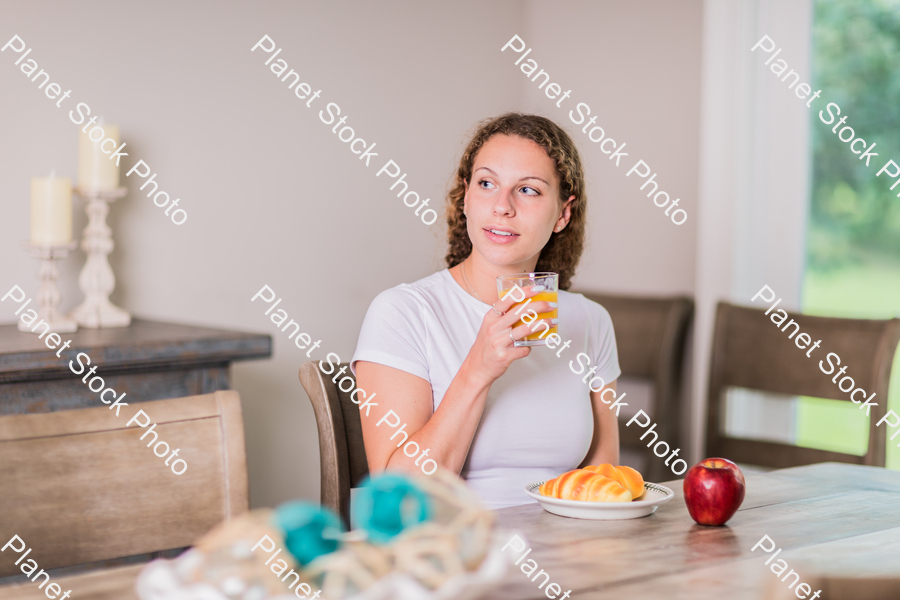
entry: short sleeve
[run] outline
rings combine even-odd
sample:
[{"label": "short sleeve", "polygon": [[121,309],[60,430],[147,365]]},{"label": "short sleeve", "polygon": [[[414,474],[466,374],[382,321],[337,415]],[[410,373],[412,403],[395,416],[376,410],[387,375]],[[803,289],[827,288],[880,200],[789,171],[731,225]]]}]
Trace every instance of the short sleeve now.
[{"label": "short sleeve", "polygon": [[351,371],[356,375],[355,366],[357,361],[367,361],[392,367],[413,374],[430,382],[426,349],[427,331],[424,315],[424,304],[414,291],[404,284],[384,291],[373,300],[368,309],[361,329],[356,350],[351,361]]},{"label": "short sleeve", "polygon": [[606,382],[616,381],[621,374],[618,358],[616,340],[612,320],[607,310],[598,303],[585,299],[588,305],[588,310],[590,314],[591,332],[590,342],[593,353],[593,364],[598,366],[597,374]]}]

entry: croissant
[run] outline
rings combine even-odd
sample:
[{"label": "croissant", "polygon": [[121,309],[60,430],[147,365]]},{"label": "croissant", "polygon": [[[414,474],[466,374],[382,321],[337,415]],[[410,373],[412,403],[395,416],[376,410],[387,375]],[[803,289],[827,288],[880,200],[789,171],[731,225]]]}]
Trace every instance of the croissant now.
[{"label": "croissant", "polygon": [[644,481],[640,473],[631,467],[625,466],[614,466],[607,463],[595,466],[593,465],[584,467],[585,470],[591,471],[612,479],[618,482],[625,488],[630,491],[634,499],[640,498],[644,492]]},{"label": "croissant", "polygon": [[630,492],[616,481],[596,473],[582,469],[577,469],[563,474],[542,484],[538,491],[543,495],[568,500],[575,500],[601,502],[628,502],[632,500],[632,496]]}]

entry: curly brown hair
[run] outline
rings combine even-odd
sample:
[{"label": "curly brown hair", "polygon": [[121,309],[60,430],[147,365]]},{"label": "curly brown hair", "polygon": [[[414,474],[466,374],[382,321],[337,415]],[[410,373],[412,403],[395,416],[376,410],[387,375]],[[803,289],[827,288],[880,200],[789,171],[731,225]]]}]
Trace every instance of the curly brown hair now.
[{"label": "curly brown hair", "polygon": [[516,136],[533,141],[542,147],[555,163],[560,183],[559,197],[562,202],[574,194],[575,198],[571,205],[571,217],[566,227],[560,232],[554,232],[540,254],[535,271],[559,273],[559,289],[568,289],[584,248],[586,212],[586,203],[584,173],[580,156],[574,142],[564,130],[550,120],[540,116],[512,112],[481,122],[461,157],[454,184],[448,194],[446,208],[449,246],[445,259],[448,268],[452,268],[467,258],[472,253],[472,244],[467,231],[467,221],[463,212],[466,187],[471,178],[475,155],[493,135],[502,134]]}]

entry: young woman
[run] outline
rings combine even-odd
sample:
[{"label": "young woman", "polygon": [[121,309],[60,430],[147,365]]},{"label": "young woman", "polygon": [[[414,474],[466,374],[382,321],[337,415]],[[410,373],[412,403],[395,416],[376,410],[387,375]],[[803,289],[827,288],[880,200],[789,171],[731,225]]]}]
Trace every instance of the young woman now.
[{"label": "young woman", "polygon": [[[421,454],[408,457],[401,448],[410,439],[436,463],[461,475],[491,509],[529,503],[524,486],[588,464],[618,463],[619,448],[616,416],[610,405],[620,373],[612,324],[606,309],[582,296],[566,292],[583,249],[586,205],[584,178],[580,157],[571,138],[556,124],[542,117],[511,112],[481,124],[461,158],[454,185],[446,205],[449,234],[448,268],[411,284],[402,284],[378,294],[368,309],[351,366],[368,397],[374,393],[407,424],[403,432],[376,424],[376,419],[361,419],[370,472],[388,469],[423,471]],[[496,277],[539,270],[559,273],[558,332],[563,341],[558,347],[514,347],[513,342],[543,328],[536,323],[514,326],[520,317],[509,311],[515,299],[498,297]],[[533,302],[528,306],[538,313],[552,310],[548,302]]]}]

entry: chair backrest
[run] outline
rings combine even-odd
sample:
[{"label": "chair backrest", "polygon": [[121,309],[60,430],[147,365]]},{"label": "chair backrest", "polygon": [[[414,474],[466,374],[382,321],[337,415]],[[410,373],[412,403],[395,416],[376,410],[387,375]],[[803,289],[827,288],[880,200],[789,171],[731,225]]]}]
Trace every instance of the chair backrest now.
[{"label": "chair backrest", "polygon": [[310,399],[316,417],[319,441],[320,459],[321,504],[335,511],[344,521],[345,525],[349,527],[350,489],[362,480],[369,472],[362,432],[359,406],[352,401],[350,396],[355,387],[355,379],[349,368],[349,362],[338,365],[348,367],[337,383],[348,377],[353,380],[354,384],[347,392],[341,390],[331,377],[322,372],[317,361],[303,363],[300,369],[300,380]]},{"label": "chair backrest", "polygon": [[[799,331],[787,322],[779,328],[762,309],[742,307],[720,301],[717,308],[711,363],[707,415],[707,455],[724,457],[734,461],[776,468],[782,468],[829,461],[879,466],[885,465],[885,427],[877,428],[876,423],[886,412],[887,395],[892,361],[900,336],[900,319],[872,320],[833,318],[794,314],[788,316],[799,324]],[[849,393],[843,392],[819,366],[820,360],[827,367],[826,356],[832,352],[840,356],[840,366],[849,366],[846,375],[852,376],[856,386],[877,395],[877,406],[871,409],[868,449],[864,456],[799,447],[787,444],[729,437],[722,431],[724,394],[728,387],[737,387],[785,395],[802,395],[849,402]],[[813,342],[821,339],[821,346],[814,351],[800,348],[795,342],[800,333],[807,333]],[[866,418],[864,409],[857,418]]]},{"label": "chair backrest", "polygon": [[[222,520],[248,511],[248,490],[242,417],[239,396],[235,391],[221,391],[213,394],[129,404],[118,418],[107,406],[32,415],[0,416],[0,534],[3,545],[16,534],[33,550],[28,556],[44,570],[188,546]],[[152,427],[124,426],[140,408],[157,426],[144,440],[138,439]],[[155,445],[153,433],[179,454],[168,466],[153,451],[163,452],[163,448]],[[12,559],[0,561],[0,577],[20,572]],[[171,468],[180,457],[188,466],[179,476]]]},{"label": "chair backrest", "polygon": [[[658,424],[659,436],[674,447],[680,443],[680,410],[681,400],[680,387],[688,328],[693,312],[693,301],[686,297],[657,298],[624,296],[580,291],[584,296],[600,304],[609,312],[615,331],[619,363],[623,376],[650,380],[653,384],[653,395],[651,399],[651,418]],[[641,430],[619,426],[620,446],[639,451],[648,458],[645,476],[653,482],[663,476],[663,463],[651,456],[651,449],[639,440]]]}]

